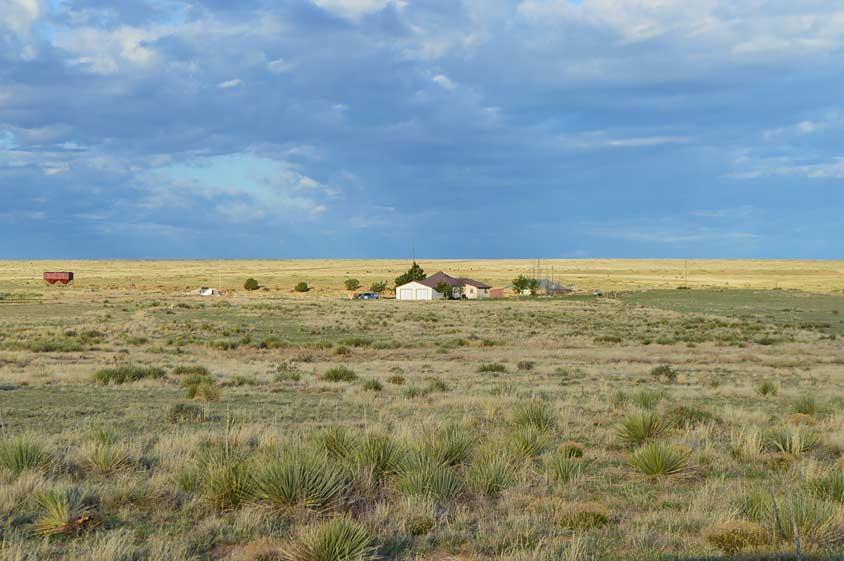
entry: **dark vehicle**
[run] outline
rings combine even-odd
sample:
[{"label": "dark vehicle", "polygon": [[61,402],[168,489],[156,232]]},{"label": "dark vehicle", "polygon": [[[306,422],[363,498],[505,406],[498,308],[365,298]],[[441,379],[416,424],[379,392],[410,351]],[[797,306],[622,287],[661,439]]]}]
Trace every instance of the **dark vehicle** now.
[{"label": "dark vehicle", "polygon": [[43,280],[51,285],[58,283],[66,285],[73,281],[74,277],[74,272],[43,272]]},{"label": "dark vehicle", "polygon": [[353,299],[370,300],[377,300],[381,298],[377,293],[371,292],[363,292],[365,293],[356,294]]}]

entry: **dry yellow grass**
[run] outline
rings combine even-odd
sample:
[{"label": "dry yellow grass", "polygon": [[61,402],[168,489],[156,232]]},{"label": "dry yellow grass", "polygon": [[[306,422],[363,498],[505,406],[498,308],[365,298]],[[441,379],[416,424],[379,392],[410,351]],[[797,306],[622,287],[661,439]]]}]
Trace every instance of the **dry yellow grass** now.
[{"label": "dry yellow grass", "polygon": [[[289,260],[137,261],[0,261],[0,290],[48,290],[41,280],[42,272],[50,270],[71,270],[76,273],[75,290],[98,289],[125,291],[183,292],[203,285],[241,291],[246,277],[254,277],[274,295],[288,294],[297,282],[306,280],[314,289],[309,296],[343,294],[343,280],[357,277],[366,288],[373,282],[386,280],[391,287],[394,278],[409,268],[408,260]],[[768,289],[772,288],[795,289],[817,292],[838,292],[844,290],[844,261],[702,260],[652,260],[612,259],[564,260],[541,261],[541,277],[553,277],[565,285],[576,285],[579,290],[636,290],[677,287],[686,284],[695,288],[711,287]],[[419,259],[420,263],[428,274],[443,270],[455,276],[469,276],[496,286],[504,286],[519,274],[534,275],[536,260],[429,260]]]}]

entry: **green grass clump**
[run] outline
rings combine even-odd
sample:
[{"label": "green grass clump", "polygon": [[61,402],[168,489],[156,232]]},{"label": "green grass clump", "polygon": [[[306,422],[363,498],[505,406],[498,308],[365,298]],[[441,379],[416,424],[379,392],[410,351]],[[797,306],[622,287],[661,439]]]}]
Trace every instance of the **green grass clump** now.
[{"label": "green grass clump", "polygon": [[567,483],[580,477],[583,469],[583,461],[567,455],[564,453],[555,456],[548,460],[547,466],[548,472],[552,479],[559,483]]},{"label": "green grass clump", "polygon": [[376,557],[373,542],[364,526],[357,522],[348,518],[343,517],[332,519],[304,532],[297,541],[281,552],[281,558],[285,561],[373,561]]},{"label": "green grass clump", "polygon": [[338,383],[339,382],[351,382],[357,379],[357,374],[351,369],[345,366],[338,366],[330,369],[323,373],[320,379],[326,381]]},{"label": "green grass clump", "polygon": [[390,384],[397,385],[404,385],[405,383],[405,379],[403,376],[399,375],[392,375],[394,376],[390,376],[387,380]]},{"label": "green grass clump", "polygon": [[779,386],[774,382],[770,380],[765,379],[758,383],[755,388],[756,393],[762,397],[766,397],[770,396],[772,397],[777,395],[779,391]]},{"label": "green grass clump", "polygon": [[480,373],[505,373],[507,370],[506,365],[501,363],[486,363],[480,365],[477,371]]},{"label": "green grass clump", "polygon": [[663,364],[653,368],[650,372],[651,377],[658,381],[669,383],[673,383],[677,381],[678,377],[678,373],[672,366]]},{"label": "green grass clump", "polygon": [[344,460],[350,457],[355,450],[358,443],[356,439],[347,427],[340,425],[336,425],[327,428],[318,435],[317,440],[318,445],[323,448],[331,459],[336,460]]},{"label": "green grass clump", "polygon": [[183,377],[181,385],[186,389],[186,398],[204,401],[218,401],[221,395],[221,391],[215,379],[209,375],[201,374],[189,374]]},{"label": "green grass clump", "polygon": [[686,470],[689,453],[665,442],[652,442],[637,450],[628,456],[628,464],[640,474],[650,477],[662,477],[680,474]]},{"label": "green grass clump", "polygon": [[659,414],[653,411],[648,411],[640,410],[629,413],[623,420],[615,432],[618,438],[628,445],[632,446],[644,444],[646,442],[654,440],[662,436],[667,431],[668,426],[662,419]]},{"label": "green grass clump", "polygon": [[665,396],[665,392],[661,390],[642,390],[635,393],[630,397],[634,404],[643,409],[654,409]]},{"label": "green grass clump", "polygon": [[383,390],[383,386],[380,381],[374,379],[370,379],[363,382],[362,387],[364,391],[376,392],[380,392]]},{"label": "green grass clump", "polygon": [[509,436],[509,443],[513,452],[519,456],[527,459],[535,457],[541,454],[547,447],[551,439],[551,434],[547,431],[532,425],[528,425],[515,428]]},{"label": "green grass clump", "polygon": [[244,459],[234,456],[227,457],[218,453],[210,455],[201,462],[200,473],[201,488],[203,497],[213,508],[224,511],[237,509],[253,495],[253,485],[254,479],[249,465]]},{"label": "green grass clump", "polygon": [[828,474],[813,478],[809,482],[809,488],[815,497],[821,499],[844,503],[844,470],[839,469]]},{"label": "green grass clump", "polygon": [[818,412],[818,407],[816,398],[812,395],[806,394],[795,400],[793,409],[795,413],[811,416],[815,416]]},{"label": "green grass clump", "polygon": [[452,424],[426,438],[423,445],[423,451],[427,457],[440,464],[454,467],[466,464],[472,456],[478,437],[471,432],[457,425]]},{"label": "green grass clump", "polygon": [[571,503],[564,505],[555,512],[554,520],[557,526],[574,530],[586,530],[594,528],[599,528],[610,523],[611,518],[610,513],[603,505],[593,502],[585,502],[583,503]]},{"label": "green grass clump", "polygon": [[108,443],[97,443],[89,449],[85,455],[85,460],[92,469],[101,474],[111,474],[127,468],[131,465],[131,459],[125,448],[118,444]]},{"label": "green grass clump", "polygon": [[182,376],[191,375],[206,376],[206,377],[211,375],[209,370],[205,367],[200,365],[179,365],[173,369],[172,373],[173,375]]},{"label": "green grass clump", "polygon": [[355,448],[354,457],[354,463],[363,473],[366,477],[378,482],[388,475],[397,473],[403,457],[403,449],[388,435],[368,433]]},{"label": "green grass clump", "polygon": [[554,413],[546,402],[538,399],[533,400],[516,404],[513,408],[511,413],[510,420],[513,425],[517,427],[533,427],[544,431],[551,430],[556,424],[556,418]]},{"label": "green grass clump", "polygon": [[809,549],[814,548],[827,547],[841,543],[844,538],[844,525],[838,511],[832,503],[814,498],[803,494],[797,494],[770,501],[765,518],[767,527],[777,540],[788,543],[793,543],[795,525],[804,547]]},{"label": "green grass clump", "polygon": [[705,534],[705,540],[727,555],[734,556],[748,550],[752,550],[766,544],[769,535],[764,528],[756,523],[743,520],[731,520],[716,525],[707,530]]},{"label": "green grass clump", "polygon": [[202,422],[208,419],[206,410],[198,405],[190,403],[180,403],[172,404],[167,413],[167,421],[174,424],[183,423],[189,423]]},{"label": "green grass clump", "polygon": [[462,492],[463,484],[456,470],[449,466],[431,459],[425,456],[417,456],[408,461],[400,470],[398,481],[399,488],[409,496],[425,496],[435,500],[441,504],[455,500]]},{"label": "green grass clump", "polygon": [[467,475],[467,481],[470,488],[479,495],[489,498],[495,498],[499,496],[506,490],[516,484],[519,478],[519,471],[511,458],[504,454],[499,453],[486,455],[473,464]]},{"label": "green grass clump", "polygon": [[100,369],[93,374],[93,380],[97,383],[103,385],[113,384],[117,385],[121,384],[134,382],[145,379],[159,379],[164,377],[165,373],[163,369],[156,367],[126,366],[121,367]]},{"label": "green grass clump", "polygon": [[763,440],[765,447],[772,452],[778,452],[790,455],[794,457],[799,457],[806,453],[811,451],[818,447],[821,441],[820,437],[817,433],[789,427],[790,428],[775,428],[765,433]]},{"label": "green grass clump", "polygon": [[18,475],[27,470],[39,470],[45,468],[49,462],[50,459],[43,447],[29,437],[18,436],[20,437],[5,438],[0,441],[0,467],[11,472],[13,475]]},{"label": "green grass clump", "polygon": [[254,478],[254,497],[258,502],[268,505],[274,513],[291,514],[301,509],[321,512],[332,509],[338,506],[348,485],[342,468],[331,462],[327,455],[299,449],[262,461],[257,468]]},{"label": "green grass clump", "polygon": [[37,503],[41,510],[41,514],[36,521],[35,526],[36,532],[42,535],[76,535],[84,531],[101,525],[95,498],[77,487],[68,485],[59,485],[46,490],[37,497]]},{"label": "green grass clump", "polygon": [[442,380],[438,378],[433,378],[429,383],[426,388],[428,393],[443,393],[449,391],[449,386]]}]

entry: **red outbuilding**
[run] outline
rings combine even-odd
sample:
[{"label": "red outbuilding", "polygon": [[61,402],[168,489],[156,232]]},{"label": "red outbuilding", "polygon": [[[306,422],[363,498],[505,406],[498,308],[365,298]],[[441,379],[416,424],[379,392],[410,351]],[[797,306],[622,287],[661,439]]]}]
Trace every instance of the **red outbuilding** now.
[{"label": "red outbuilding", "polygon": [[51,285],[58,283],[66,285],[73,281],[74,277],[74,272],[43,272],[43,280]]}]

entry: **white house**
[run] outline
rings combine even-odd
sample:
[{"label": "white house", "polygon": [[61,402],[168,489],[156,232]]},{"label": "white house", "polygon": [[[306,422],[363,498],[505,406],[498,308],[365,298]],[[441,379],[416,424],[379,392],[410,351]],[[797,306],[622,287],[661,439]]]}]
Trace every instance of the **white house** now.
[{"label": "white house", "polygon": [[483,283],[466,278],[457,278],[451,277],[443,272],[439,272],[421,281],[413,281],[396,288],[396,295],[398,300],[434,300],[443,298],[445,295],[434,289],[443,282],[450,287],[454,298],[479,299],[490,297],[490,286]]}]

